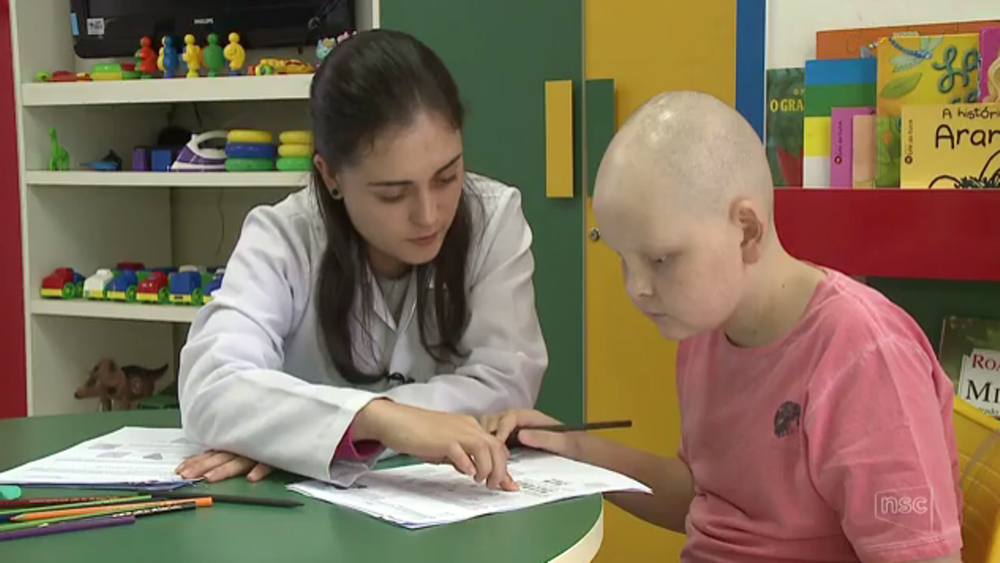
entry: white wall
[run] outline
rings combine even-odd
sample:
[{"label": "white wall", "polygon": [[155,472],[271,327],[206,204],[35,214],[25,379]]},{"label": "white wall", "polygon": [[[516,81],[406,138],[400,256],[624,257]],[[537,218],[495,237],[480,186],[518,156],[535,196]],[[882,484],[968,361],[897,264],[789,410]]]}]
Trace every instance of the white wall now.
[{"label": "white wall", "polygon": [[1000,19],[1000,0],[953,0],[949,1],[925,0],[768,0],[767,68],[803,67],[806,60],[815,59],[815,39],[817,31],[829,29],[934,23],[944,23],[996,19]]}]

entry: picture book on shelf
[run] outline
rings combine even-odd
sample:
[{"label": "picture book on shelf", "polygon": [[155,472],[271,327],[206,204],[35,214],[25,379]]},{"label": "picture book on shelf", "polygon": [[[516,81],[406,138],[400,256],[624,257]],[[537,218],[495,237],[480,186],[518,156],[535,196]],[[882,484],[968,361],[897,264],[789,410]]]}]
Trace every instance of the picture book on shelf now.
[{"label": "picture book on shelf", "polygon": [[937,35],[949,35],[979,33],[983,28],[1000,26],[1000,20],[985,20],[983,21],[938,23],[824,30],[816,32],[816,58],[821,60],[875,56],[873,51],[877,51],[877,42],[882,38],[900,34]]},{"label": "picture book on shelf", "polygon": [[978,101],[979,67],[979,34],[963,34],[939,36],[901,36],[881,38],[878,43],[877,154],[876,187],[900,187],[901,118],[903,105],[971,103]]},{"label": "picture book on shelf", "polygon": [[839,60],[807,61],[805,68],[805,116],[803,126],[803,186],[808,187],[829,187],[831,183],[831,122],[832,110],[837,107],[863,107],[875,105],[876,91],[877,65],[875,59],[837,59]]},{"label": "picture book on shelf", "polygon": [[852,169],[852,184],[854,188],[870,188],[874,187],[876,160],[876,115],[856,115],[853,119],[853,125],[852,148],[853,152]]},{"label": "picture book on shelf", "polygon": [[1000,416],[1000,320],[951,316],[944,319],[939,350],[939,362],[955,386],[955,391],[958,396],[993,416]]},{"label": "picture book on shelf", "polygon": [[804,104],[804,68],[767,69],[767,107],[765,127],[765,144],[774,186],[802,186],[803,132]]},{"label": "picture book on shelf", "polygon": [[854,188],[853,171],[853,143],[854,117],[861,115],[872,115],[876,112],[874,107],[854,107],[850,108],[831,108],[831,167],[830,186],[836,188]]},{"label": "picture book on shelf", "polygon": [[1000,102],[1000,27],[989,27],[980,31],[980,53],[981,57],[980,74],[980,102]]},{"label": "picture book on shelf", "polygon": [[991,103],[979,104],[947,104],[903,106],[901,184],[903,188],[1000,188],[1000,105]]}]

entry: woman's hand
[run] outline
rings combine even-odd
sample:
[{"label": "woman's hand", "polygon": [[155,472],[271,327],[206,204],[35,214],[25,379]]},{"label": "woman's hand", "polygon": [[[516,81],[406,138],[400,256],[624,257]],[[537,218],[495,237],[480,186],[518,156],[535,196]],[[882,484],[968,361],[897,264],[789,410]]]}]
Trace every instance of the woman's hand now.
[{"label": "woman's hand", "polygon": [[518,487],[507,471],[508,452],[502,441],[484,430],[474,417],[426,410],[402,405],[386,400],[374,400],[357,414],[352,429],[352,436],[355,441],[374,440],[399,453],[406,454],[431,463],[449,463],[457,470],[492,488],[516,491]]},{"label": "woman's hand", "polygon": [[193,479],[204,478],[209,482],[217,482],[233,477],[246,474],[248,482],[258,482],[272,472],[271,467],[231,453],[210,451],[186,459],[181,465],[176,468],[176,473],[186,479]]},{"label": "woman's hand", "polygon": [[482,417],[481,424],[486,431],[495,435],[498,440],[505,443],[515,429],[520,428],[517,438],[522,444],[529,447],[548,451],[568,458],[577,458],[579,453],[579,433],[567,433],[525,430],[534,426],[546,426],[562,424],[559,421],[539,411],[530,409],[511,410]]}]

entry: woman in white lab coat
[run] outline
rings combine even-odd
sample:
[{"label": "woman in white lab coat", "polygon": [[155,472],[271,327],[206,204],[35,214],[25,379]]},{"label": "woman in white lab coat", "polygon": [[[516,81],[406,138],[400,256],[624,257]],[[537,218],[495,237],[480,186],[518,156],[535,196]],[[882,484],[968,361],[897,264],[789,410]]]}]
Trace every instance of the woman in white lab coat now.
[{"label": "woman in white lab coat", "polygon": [[464,170],[462,146],[463,110],[454,81],[439,58],[416,39],[398,32],[382,30],[361,33],[334,49],[313,78],[310,103],[314,129],[316,174],[312,186],[273,206],[255,208],[248,216],[215,300],[199,311],[181,355],[179,381],[183,425],[189,435],[214,451],[186,461],[177,472],[214,481],[242,474],[257,481],[275,467],[317,479],[346,484],[371,467],[380,448],[450,464],[491,487],[516,488],[506,471],[507,448],[476,422],[476,415],[534,405],[548,357],[535,310],[531,237],[516,189]]}]

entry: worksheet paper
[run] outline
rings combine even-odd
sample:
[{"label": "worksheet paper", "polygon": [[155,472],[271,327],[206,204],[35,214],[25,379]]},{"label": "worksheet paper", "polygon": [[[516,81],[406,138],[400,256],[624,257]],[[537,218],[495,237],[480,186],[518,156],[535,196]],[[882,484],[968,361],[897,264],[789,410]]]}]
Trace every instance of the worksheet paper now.
[{"label": "worksheet paper", "polygon": [[615,472],[542,452],[527,450],[514,450],[508,466],[508,471],[521,488],[517,493],[492,490],[459,473],[449,465],[422,464],[375,471],[364,475],[348,490],[317,481],[307,481],[290,485],[289,489],[319,500],[354,509],[375,517],[407,528],[414,529],[456,522],[484,515],[521,509],[570,498],[615,491],[652,492],[646,485]]},{"label": "worksheet paper", "polygon": [[124,427],[117,431],[79,444],[61,452],[23,465],[0,474],[0,484],[47,486],[86,486],[92,488],[112,488],[116,486],[140,487],[148,489],[165,489],[181,487],[194,481],[182,478],[173,471],[186,457],[204,452],[205,448],[187,440],[181,429]]}]

